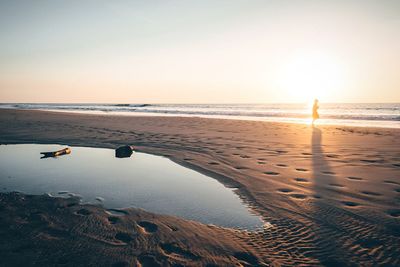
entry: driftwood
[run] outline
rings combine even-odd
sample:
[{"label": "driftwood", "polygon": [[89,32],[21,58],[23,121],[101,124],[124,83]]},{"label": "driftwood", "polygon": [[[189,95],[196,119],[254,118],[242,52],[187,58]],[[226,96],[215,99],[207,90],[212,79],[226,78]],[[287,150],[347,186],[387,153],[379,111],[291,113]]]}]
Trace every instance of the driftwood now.
[{"label": "driftwood", "polygon": [[51,152],[43,152],[39,153],[42,154],[41,160],[43,158],[53,157],[56,157],[69,154],[71,153],[71,149],[69,148],[65,148],[57,151]]},{"label": "driftwood", "polygon": [[116,149],[115,152],[115,157],[120,158],[126,158],[131,156],[133,152],[133,146],[128,146],[128,145],[126,146],[122,146]]}]

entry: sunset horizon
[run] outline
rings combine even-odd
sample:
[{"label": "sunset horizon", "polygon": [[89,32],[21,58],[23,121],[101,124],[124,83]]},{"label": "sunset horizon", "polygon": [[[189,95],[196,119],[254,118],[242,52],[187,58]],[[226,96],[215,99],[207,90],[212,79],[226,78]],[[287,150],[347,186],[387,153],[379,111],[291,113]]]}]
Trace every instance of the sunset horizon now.
[{"label": "sunset horizon", "polygon": [[367,102],[371,103],[400,102],[400,79],[396,72],[400,67],[400,38],[398,32],[400,25],[400,3],[395,1],[363,1],[331,2],[283,1],[256,2],[251,4],[240,1],[229,1],[193,3],[174,2],[157,4],[123,1],[113,4],[102,0],[95,5],[89,1],[79,4],[73,1],[56,4],[46,0],[36,5],[28,1],[0,2],[0,29],[2,33],[0,40],[0,102],[95,102],[99,103],[132,102],[176,103],[239,103],[306,102],[318,97],[322,102]]},{"label": "sunset horizon", "polygon": [[135,267],[252,267],[309,266],[334,267],[377,266],[400,267],[400,0],[122,0],[0,0],[0,266]]}]

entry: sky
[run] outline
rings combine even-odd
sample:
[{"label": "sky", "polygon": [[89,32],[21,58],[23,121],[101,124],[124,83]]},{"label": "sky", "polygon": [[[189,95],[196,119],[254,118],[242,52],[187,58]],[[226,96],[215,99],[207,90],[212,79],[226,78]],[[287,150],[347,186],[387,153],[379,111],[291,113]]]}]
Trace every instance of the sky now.
[{"label": "sky", "polygon": [[171,1],[47,0],[26,1],[14,0],[0,0],[0,102],[91,103],[239,103],[308,102],[316,97],[325,102],[400,102],[400,1],[379,0],[291,1],[282,0],[244,1],[235,0]]}]

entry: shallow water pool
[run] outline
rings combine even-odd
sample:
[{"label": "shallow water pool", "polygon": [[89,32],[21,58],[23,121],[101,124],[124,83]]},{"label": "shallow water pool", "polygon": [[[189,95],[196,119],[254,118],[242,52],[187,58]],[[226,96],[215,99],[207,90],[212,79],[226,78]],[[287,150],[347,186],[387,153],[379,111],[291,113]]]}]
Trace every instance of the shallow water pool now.
[{"label": "shallow water pool", "polygon": [[208,224],[214,224],[219,226],[253,230],[261,228],[264,224],[260,217],[252,213],[233,190],[224,186],[215,179],[179,165],[166,158],[143,153],[135,153],[129,158],[115,158],[115,151],[111,149],[78,147],[71,147],[72,154],[53,158],[40,159],[40,152],[60,150],[66,146],[54,145],[22,144],[24,145],[0,145],[0,183],[2,192],[19,191],[29,194],[40,194],[47,193],[57,196],[68,196],[68,194],[78,194],[85,203],[99,203],[108,208],[116,208],[135,207],[144,209],[151,212],[174,215]]}]

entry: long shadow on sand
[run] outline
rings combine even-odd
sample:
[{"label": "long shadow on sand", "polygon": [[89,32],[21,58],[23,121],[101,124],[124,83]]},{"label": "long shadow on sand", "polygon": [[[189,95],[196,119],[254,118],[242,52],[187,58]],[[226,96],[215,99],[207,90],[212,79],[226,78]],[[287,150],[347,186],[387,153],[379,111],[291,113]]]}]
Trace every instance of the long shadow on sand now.
[{"label": "long shadow on sand", "polygon": [[322,131],[315,127],[313,127],[311,140],[312,144],[312,174],[314,190],[316,199],[314,203],[313,217],[315,218],[315,237],[316,235],[315,245],[318,251],[316,256],[323,266],[349,266],[343,260],[344,252],[334,233],[340,231],[339,220],[342,218],[338,218],[335,208],[330,205],[328,200],[333,194],[337,194],[333,188],[337,185],[335,176],[331,169],[329,163],[324,154],[322,146]]}]

